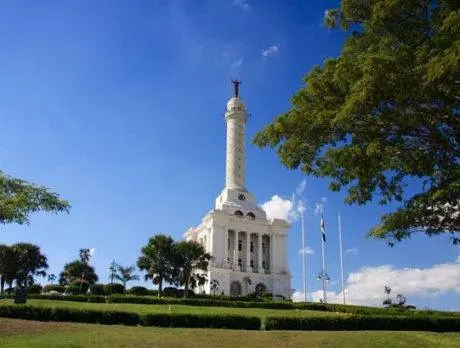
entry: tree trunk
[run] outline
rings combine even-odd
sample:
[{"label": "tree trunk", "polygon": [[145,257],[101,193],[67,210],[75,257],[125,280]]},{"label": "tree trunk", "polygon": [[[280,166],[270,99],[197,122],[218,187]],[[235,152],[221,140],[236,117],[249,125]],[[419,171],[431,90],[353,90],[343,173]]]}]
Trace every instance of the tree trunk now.
[{"label": "tree trunk", "polygon": [[160,278],[159,283],[158,298],[160,298],[162,294],[163,286],[163,278]]},{"label": "tree trunk", "polygon": [[184,284],[184,292],[183,297],[186,298],[187,298],[188,294],[189,282],[189,278],[187,278]]},{"label": "tree trunk", "polygon": [[0,294],[3,294],[4,293],[4,289],[5,281],[4,277],[0,277]]}]

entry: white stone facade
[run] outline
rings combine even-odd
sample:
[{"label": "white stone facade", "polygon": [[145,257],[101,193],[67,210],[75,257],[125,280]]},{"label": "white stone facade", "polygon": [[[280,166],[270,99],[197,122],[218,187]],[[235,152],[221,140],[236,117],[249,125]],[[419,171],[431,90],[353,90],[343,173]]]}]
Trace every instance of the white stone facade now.
[{"label": "white stone facade", "polygon": [[289,225],[286,221],[277,219],[267,220],[265,211],[257,206],[255,197],[246,190],[244,176],[245,169],[244,161],[245,124],[247,120],[245,105],[236,94],[227,104],[226,120],[227,124],[226,175],[226,186],[215,202],[215,208],[206,215],[199,226],[188,229],[184,236],[188,240],[194,240],[201,243],[212,256],[208,273],[208,281],[202,290],[211,294],[210,281],[215,280],[219,281],[218,294],[244,295],[262,287],[268,292],[278,295],[289,296],[290,288],[290,278],[287,254],[287,242]]}]

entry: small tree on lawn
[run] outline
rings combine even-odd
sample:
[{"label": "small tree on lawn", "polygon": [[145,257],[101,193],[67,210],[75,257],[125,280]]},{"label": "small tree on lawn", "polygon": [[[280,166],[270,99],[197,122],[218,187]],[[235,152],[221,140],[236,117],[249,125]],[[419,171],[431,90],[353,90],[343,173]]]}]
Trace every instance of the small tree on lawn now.
[{"label": "small tree on lawn", "polygon": [[214,279],[215,280],[211,280],[210,284],[210,288],[213,293],[214,298],[216,293],[219,289],[219,285],[220,287],[219,281]]}]

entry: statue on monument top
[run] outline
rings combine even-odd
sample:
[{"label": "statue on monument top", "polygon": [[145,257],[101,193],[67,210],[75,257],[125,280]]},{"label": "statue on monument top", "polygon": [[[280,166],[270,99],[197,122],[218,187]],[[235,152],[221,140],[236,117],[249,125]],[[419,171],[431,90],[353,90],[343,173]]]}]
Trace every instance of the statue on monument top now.
[{"label": "statue on monument top", "polygon": [[239,86],[242,82],[237,79],[231,80],[232,84],[233,82],[234,88],[234,97],[236,97],[236,99],[239,95]]}]

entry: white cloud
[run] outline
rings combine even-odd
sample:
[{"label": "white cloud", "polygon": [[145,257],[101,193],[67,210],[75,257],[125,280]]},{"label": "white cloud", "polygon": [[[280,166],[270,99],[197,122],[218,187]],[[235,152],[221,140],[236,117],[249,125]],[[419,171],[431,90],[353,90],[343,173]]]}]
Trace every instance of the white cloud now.
[{"label": "white cloud", "polygon": [[93,257],[96,250],[96,248],[90,248],[89,251],[91,257]]},{"label": "white cloud", "polygon": [[251,8],[251,7],[248,0],[233,0],[232,4],[237,7],[238,7],[243,10],[250,10]]},{"label": "white cloud", "polygon": [[305,190],[306,188],[306,179],[303,179],[299,185],[297,186],[296,190],[296,194],[299,196],[301,196]]},{"label": "white cloud", "polygon": [[274,195],[270,200],[262,204],[261,206],[267,214],[267,219],[274,219],[274,218],[286,220],[290,222],[296,219],[297,213],[295,207],[295,202],[291,199],[284,199],[278,195]]},{"label": "white cloud", "polygon": [[[355,272],[351,273],[347,279],[345,291],[347,303],[352,304],[356,304],[377,306],[381,305],[384,298],[383,290],[386,285],[391,287],[393,296],[400,293],[407,297],[410,304],[412,297],[417,297],[433,298],[446,293],[452,292],[460,294],[460,263],[446,263],[444,264],[434,265],[430,268],[396,268],[391,265],[386,265],[371,267],[364,267]],[[342,292],[327,292],[328,302],[334,303],[342,303]],[[314,301],[318,301],[324,296],[321,289],[310,294]]]},{"label": "white cloud", "polygon": [[351,248],[346,249],[345,253],[348,254],[354,255],[358,255],[359,253],[358,249],[355,247]]},{"label": "white cloud", "polygon": [[325,197],[323,197],[319,200],[321,201],[316,202],[315,205],[314,213],[317,217],[320,214],[323,209],[326,202],[327,202],[327,198]]},{"label": "white cloud", "polygon": [[310,247],[306,246],[304,249],[300,249],[299,252],[301,254],[305,253],[305,254],[309,255],[313,255],[315,253],[314,249],[313,249]]},{"label": "white cloud", "polygon": [[460,255],[458,255],[455,261],[456,263],[460,263]]},{"label": "white cloud", "polygon": [[261,50],[261,54],[263,59],[267,59],[270,57],[279,53],[279,49],[278,46],[274,45],[273,45]]},{"label": "white cloud", "polygon": [[230,68],[231,69],[237,69],[241,67],[243,62],[242,59],[243,58],[239,58],[237,59],[231,63]]}]

